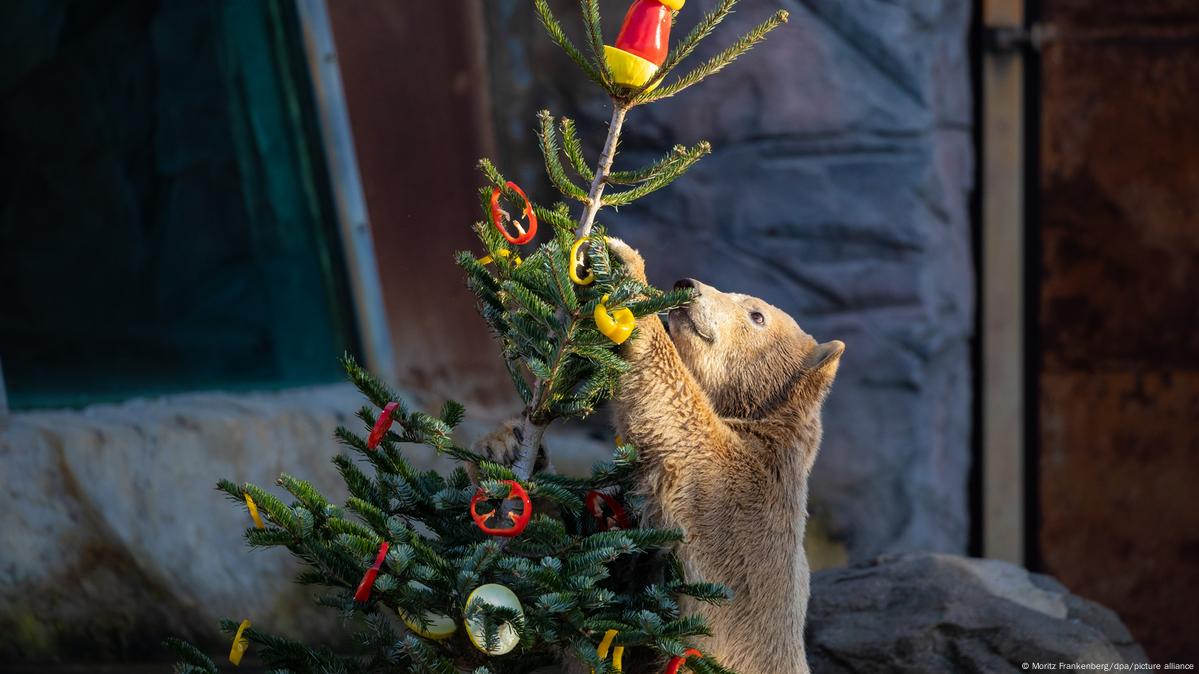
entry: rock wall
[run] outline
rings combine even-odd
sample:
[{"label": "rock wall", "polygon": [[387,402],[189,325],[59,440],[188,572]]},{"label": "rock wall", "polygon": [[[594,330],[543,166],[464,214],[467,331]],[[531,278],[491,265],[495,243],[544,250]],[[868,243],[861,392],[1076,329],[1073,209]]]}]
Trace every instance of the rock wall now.
[{"label": "rock wall", "polygon": [[[247,513],[213,489],[218,477],[251,482],[283,494],[273,483],[282,471],[311,481],[337,503],[345,499],[344,485],[329,460],[338,450],[331,434],[338,424],[357,424],[352,414],[363,402],[348,384],[272,394],[193,394],[67,411],[12,414],[0,434],[0,490],[5,504],[0,518],[0,662],[143,658],[168,634],[224,644],[215,622],[222,617],[251,619],[273,631],[319,637],[332,625],[332,618],[310,606],[310,590],[291,584],[294,562],[282,551],[247,550],[241,533],[251,525]],[[417,449],[413,458],[432,460]]]},{"label": "rock wall", "polygon": [[[252,524],[246,511],[213,489],[218,478],[254,483],[292,500],[274,481],[283,471],[311,482],[333,502],[344,503],[347,491],[330,458],[343,450],[332,437],[337,425],[363,426],[353,415],[364,400],[352,386],[345,384],[270,393],[180,395],[72,410],[16,413],[0,420],[0,580],[0,662],[139,660],[154,656],[164,635],[183,636],[217,654],[228,642],[216,627],[219,618],[248,618],[269,631],[327,643],[336,634],[335,615],[312,605],[313,589],[291,583],[298,564],[283,550],[251,550],[241,535]],[[609,439],[597,440],[576,429],[556,428],[551,443],[577,448],[555,463],[564,472],[582,472],[611,448]],[[464,445],[491,430],[498,421],[473,408],[457,431]],[[452,470],[453,464],[426,447],[410,445],[405,453],[417,469]],[[415,408],[437,410],[442,401],[404,395]]]},{"label": "rock wall", "polygon": [[[631,207],[602,214],[601,221],[646,254],[652,280],[660,285],[691,275],[722,289],[756,294],[788,311],[817,339],[841,338],[849,345],[825,415],[826,440],[812,480],[813,531],[825,531],[832,541],[819,558],[861,560],[886,552],[913,550],[965,551],[968,532],[967,484],[971,402],[970,342],[973,330],[974,288],[968,203],[973,174],[967,34],[971,4],[961,0],[802,0],[783,3],[792,21],[726,71],[672,99],[633,111],[627,120],[617,167],[641,166],[676,144],[711,140],[714,152],[677,183]],[[609,114],[607,102],[544,35],[527,1],[497,0],[487,4],[499,166],[545,201],[554,197],[545,181],[533,137],[536,109],[576,117],[590,158],[597,156]],[[746,0],[688,62],[704,59],[777,9],[779,2]],[[681,36],[715,3],[693,0],[682,11],[673,32]],[[577,3],[562,1],[552,4],[579,45]],[[606,2],[605,35],[614,39],[625,3]]]}]

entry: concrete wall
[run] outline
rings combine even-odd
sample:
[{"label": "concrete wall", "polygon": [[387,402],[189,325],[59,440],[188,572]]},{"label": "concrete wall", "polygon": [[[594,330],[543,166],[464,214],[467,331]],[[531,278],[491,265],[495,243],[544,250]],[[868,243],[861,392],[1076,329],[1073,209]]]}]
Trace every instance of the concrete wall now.
[{"label": "concrete wall", "polygon": [[[294,500],[274,482],[282,472],[310,481],[333,502],[344,502],[347,493],[330,458],[343,450],[332,437],[338,424],[368,432],[354,415],[364,399],[348,384],[269,393],[235,394],[203,393],[137,400],[76,410],[15,413],[0,421],[0,573],[0,662],[139,660],[154,655],[163,636],[181,636],[217,652],[228,643],[216,625],[219,618],[248,619],[266,630],[327,643],[337,616],[311,605],[314,589],[290,582],[299,565],[284,550],[249,550],[241,534],[253,524],[245,510],[213,488],[219,478],[256,483],[290,502]],[[565,472],[582,472],[611,448],[610,441],[560,427],[547,441],[565,450],[555,466]],[[472,408],[457,433],[464,445],[494,427],[498,419]],[[417,469],[451,470],[454,464],[425,447],[407,446],[407,455]],[[412,406],[436,412],[442,400],[405,395]]]},{"label": "concrete wall", "polygon": [[[796,2],[745,0],[690,61],[705,58],[781,6],[791,11],[791,22],[729,69],[678,97],[629,114],[617,168],[641,166],[676,144],[711,140],[714,152],[677,183],[630,208],[602,214],[600,221],[641,249],[649,263],[651,280],[661,285],[689,275],[724,289],[754,293],[788,311],[817,339],[841,338],[849,345],[825,415],[826,441],[812,481],[814,531],[825,531],[833,547],[820,546],[823,562],[865,559],[889,550],[966,550],[974,280],[967,206],[973,178],[971,99],[967,39],[971,3],[951,0],[804,0]],[[527,1],[499,0],[489,3],[489,30],[500,167],[546,201],[553,190],[544,183],[532,132],[539,108],[575,117],[593,159],[610,113],[591,85],[544,35]],[[694,0],[684,8],[674,29],[677,40],[714,3]],[[580,32],[577,2],[553,3],[567,31]],[[624,4],[604,3],[608,39],[615,37]]]},{"label": "concrete wall", "polygon": [[138,657],[154,649],[163,635],[175,634],[207,641],[221,638],[215,626],[219,617],[248,618],[284,632],[318,634],[328,623],[306,607],[308,593],[290,584],[293,562],[285,552],[246,550],[241,533],[251,524],[247,514],[213,489],[220,477],[276,489],[273,482],[283,470],[311,481],[336,500],[345,499],[341,481],[329,459],[337,450],[331,435],[337,424],[350,422],[362,399],[349,385],[341,385],[273,394],[196,394],[63,411],[12,414],[0,435],[0,490],[5,504],[0,517],[0,661]]}]

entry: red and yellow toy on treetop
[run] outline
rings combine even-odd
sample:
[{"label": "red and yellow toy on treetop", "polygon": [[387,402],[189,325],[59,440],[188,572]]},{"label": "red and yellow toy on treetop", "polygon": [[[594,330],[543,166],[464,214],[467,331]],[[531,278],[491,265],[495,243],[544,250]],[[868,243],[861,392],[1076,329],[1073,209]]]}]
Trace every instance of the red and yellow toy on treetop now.
[{"label": "red and yellow toy on treetop", "polygon": [[669,39],[673,13],[682,9],[686,0],[635,0],[626,15],[614,46],[604,45],[605,58],[617,84],[632,87],[642,87],[654,76],[666,58],[669,48]]}]

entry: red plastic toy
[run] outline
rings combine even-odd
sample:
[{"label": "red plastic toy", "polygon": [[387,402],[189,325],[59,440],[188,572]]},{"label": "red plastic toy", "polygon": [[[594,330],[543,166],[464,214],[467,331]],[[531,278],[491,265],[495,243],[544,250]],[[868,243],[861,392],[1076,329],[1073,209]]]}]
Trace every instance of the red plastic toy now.
[{"label": "red plastic toy", "polygon": [[686,0],[635,0],[628,10],[614,46],[605,45],[605,57],[617,84],[638,88],[643,86],[655,75],[668,55],[672,13],[681,10]]}]

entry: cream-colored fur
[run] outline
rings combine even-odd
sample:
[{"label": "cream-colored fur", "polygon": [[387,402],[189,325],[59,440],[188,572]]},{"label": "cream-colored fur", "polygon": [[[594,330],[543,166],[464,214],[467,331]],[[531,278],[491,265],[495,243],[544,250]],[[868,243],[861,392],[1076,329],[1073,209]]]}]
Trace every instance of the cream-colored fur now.
[{"label": "cream-colored fur", "polygon": [[[714,634],[699,644],[704,652],[740,674],[808,674],[802,634],[809,595],[809,567],[802,547],[807,517],[807,480],[821,441],[821,405],[834,379],[845,344],[837,340],[818,344],[784,312],[754,297],[723,292],[689,279],[699,295],[688,307],[670,312],[668,333],[656,316],[639,319],[636,334],[621,348],[631,367],[614,402],[617,431],[642,453],[640,488],[646,496],[648,524],[684,528],[687,541],[677,550],[690,578],[724,583],[735,593],[731,603],[715,607],[697,602],[684,608],[705,614]],[[475,451],[509,464],[518,449],[515,419],[476,443]],[[619,239],[608,238],[610,248],[640,280],[645,281],[644,260]]]},{"label": "cream-colored fur", "polygon": [[[690,577],[724,583],[735,593],[730,604],[718,607],[697,603],[687,608],[706,614],[714,634],[700,644],[704,652],[740,674],[807,674],[803,637],[809,590],[809,567],[802,547],[807,516],[807,479],[821,442],[821,407],[836,372],[845,345],[837,340],[821,344],[804,332],[788,314],[747,295],[724,293],[695,281],[685,280],[699,292],[693,303],[669,314],[669,334],[656,317],[640,319],[635,335],[622,349],[631,366],[614,406],[618,432],[641,451],[643,466],[640,483],[648,497],[650,523],[684,528],[687,539],[678,552]],[[625,243],[609,238],[610,249],[643,281],[644,261]]]}]

